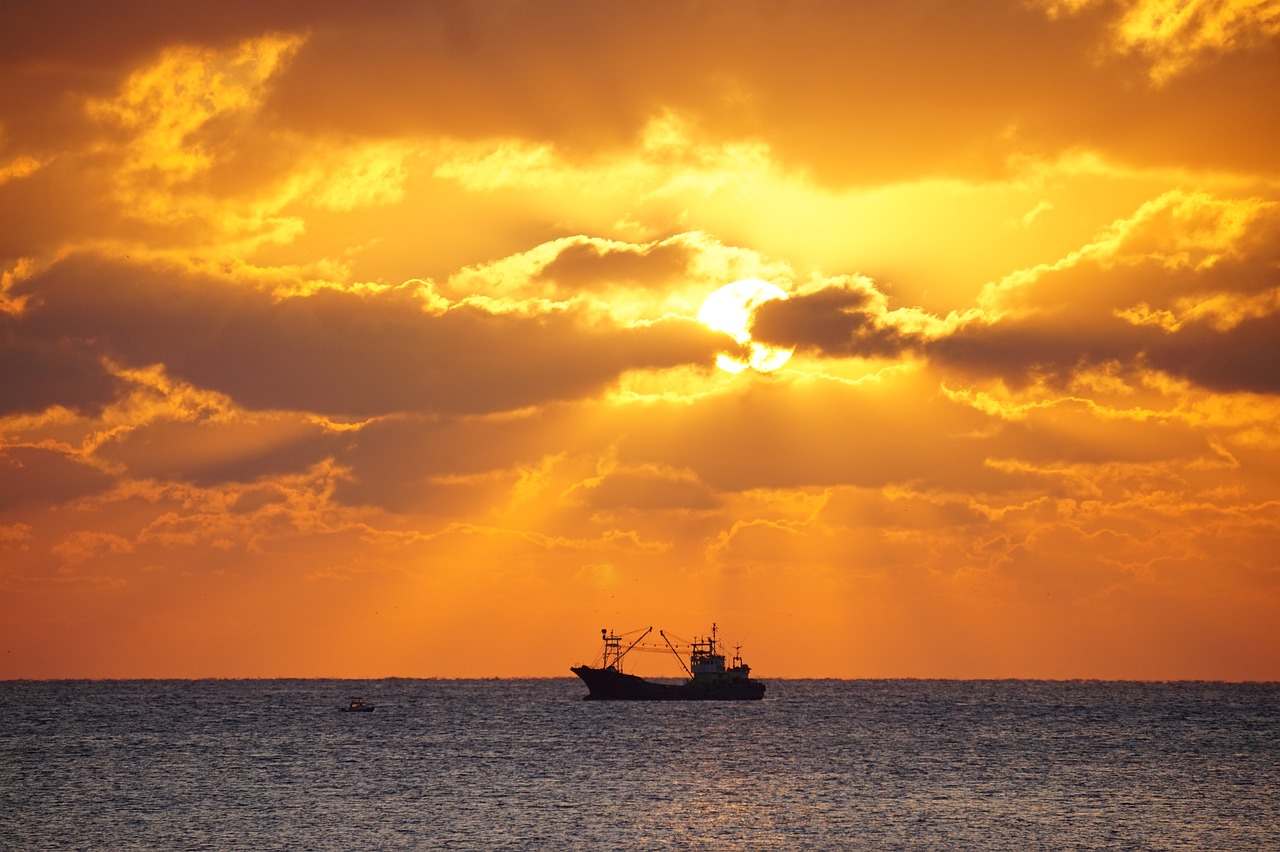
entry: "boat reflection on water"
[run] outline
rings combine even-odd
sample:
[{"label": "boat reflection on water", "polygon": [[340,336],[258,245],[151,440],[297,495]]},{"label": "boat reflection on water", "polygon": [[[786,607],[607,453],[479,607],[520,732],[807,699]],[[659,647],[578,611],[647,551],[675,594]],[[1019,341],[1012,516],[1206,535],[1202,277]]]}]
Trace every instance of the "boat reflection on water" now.
[{"label": "boat reflection on water", "polygon": [[689,679],[681,684],[657,683],[622,671],[622,661],[633,649],[663,651],[662,645],[641,643],[654,629],[648,628],[624,650],[622,646],[623,638],[607,629],[601,631],[604,648],[600,666],[583,665],[570,668],[586,685],[589,691],[584,700],[760,700],[765,692],[765,683],[750,678],[750,668],[742,659],[737,649],[728,666],[717,636],[717,627],[713,623],[709,637],[679,643],[688,650],[689,661],[686,665],[677,647],[663,631],[658,631],[667,648],[678,658]]}]

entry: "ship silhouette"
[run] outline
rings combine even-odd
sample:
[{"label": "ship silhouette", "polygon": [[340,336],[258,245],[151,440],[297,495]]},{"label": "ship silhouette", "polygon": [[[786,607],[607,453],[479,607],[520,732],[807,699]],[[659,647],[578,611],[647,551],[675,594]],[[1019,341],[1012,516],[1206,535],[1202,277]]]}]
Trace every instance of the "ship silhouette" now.
[{"label": "ship silhouette", "polygon": [[677,648],[662,630],[658,632],[668,648],[677,657],[688,676],[688,680],[678,684],[656,682],[623,672],[622,661],[633,649],[661,650],[661,646],[640,644],[654,629],[650,627],[624,650],[622,646],[623,637],[607,629],[600,630],[604,648],[600,666],[583,665],[570,668],[585,684],[589,691],[583,700],[760,700],[766,691],[765,683],[750,678],[750,669],[736,650],[728,665],[717,635],[717,626],[713,623],[710,635],[684,644],[688,649],[689,661],[686,665]]}]

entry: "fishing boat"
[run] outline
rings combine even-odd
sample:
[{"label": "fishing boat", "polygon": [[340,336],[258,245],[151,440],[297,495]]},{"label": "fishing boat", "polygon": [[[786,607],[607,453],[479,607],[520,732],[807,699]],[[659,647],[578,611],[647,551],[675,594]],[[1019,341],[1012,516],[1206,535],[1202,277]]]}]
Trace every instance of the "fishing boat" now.
[{"label": "fishing boat", "polygon": [[622,661],[633,649],[660,650],[662,646],[641,644],[654,628],[649,628],[623,650],[623,637],[606,628],[601,631],[604,648],[599,666],[583,665],[571,667],[571,671],[585,683],[589,691],[584,700],[760,700],[765,692],[765,683],[750,678],[750,668],[742,659],[737,648],[728,665],[718,638],[717,628],[714,622],[709,636],[685,643],[690,661],[686,664],[675,644],[660,629],[659,634],[670,651],[676,656],[688,677],[684,683],[666,683],[651,681],[623,671]]},{"label": "fishing boat", "polygon": [[374,705],[367,704],[363,698],[352,698],[348,706],[340,708],[343,712],[371,712],[375,709]]}]

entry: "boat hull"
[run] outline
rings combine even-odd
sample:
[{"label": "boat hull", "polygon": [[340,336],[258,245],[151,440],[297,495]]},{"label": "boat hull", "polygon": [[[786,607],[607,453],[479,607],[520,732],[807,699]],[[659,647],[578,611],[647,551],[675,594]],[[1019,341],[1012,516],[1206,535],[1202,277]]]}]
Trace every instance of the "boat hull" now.
[{"label": "boat hull", "polygon": [[708,681],[691,680],[680,684],[668,684],[651,682],[637,676],[621,673],[612,668],[594,668],[587,665],[570,668],[586,685],[589,691],[584,700],[660,701],[667,700],[761,700],[765,694],[764,682],[747,679],[723,679]]}]

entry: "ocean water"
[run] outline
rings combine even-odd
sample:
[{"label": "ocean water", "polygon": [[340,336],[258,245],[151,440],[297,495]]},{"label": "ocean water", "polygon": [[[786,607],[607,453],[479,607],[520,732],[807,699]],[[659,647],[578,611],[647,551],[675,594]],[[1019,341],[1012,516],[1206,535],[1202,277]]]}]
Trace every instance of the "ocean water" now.
[{"label": "ocean water", "polygon": [[[566,680],[201,681],[0,682],[0,849],[870,849],[1017,849],[1280,850],[1280,684],[773,680],[762,702],[662,703],[583,702],[581,683]],[[378,706],[374,713],[337,712],[356,694]]]}]

